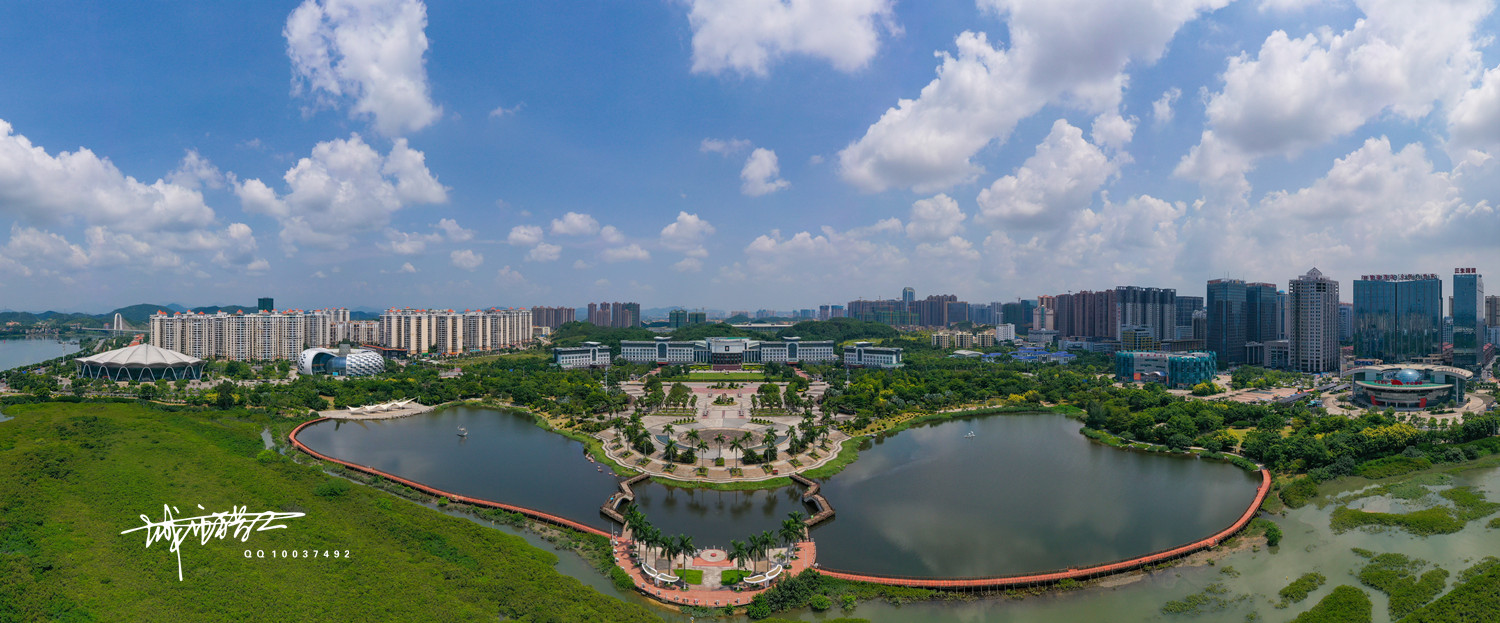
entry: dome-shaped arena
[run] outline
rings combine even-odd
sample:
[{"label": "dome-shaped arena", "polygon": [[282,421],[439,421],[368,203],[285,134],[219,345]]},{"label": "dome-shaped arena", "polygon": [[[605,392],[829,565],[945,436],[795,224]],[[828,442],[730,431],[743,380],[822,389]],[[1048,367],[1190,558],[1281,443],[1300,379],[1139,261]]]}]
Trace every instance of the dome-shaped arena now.
[{"label": "dome-shaped arena", "polygon": [[141,344],[75,359],[80,377],[92,379],[103,378],[115,381],[143,381],[201,379],[204,361],[181,353],[156,347],[149,344]]}]

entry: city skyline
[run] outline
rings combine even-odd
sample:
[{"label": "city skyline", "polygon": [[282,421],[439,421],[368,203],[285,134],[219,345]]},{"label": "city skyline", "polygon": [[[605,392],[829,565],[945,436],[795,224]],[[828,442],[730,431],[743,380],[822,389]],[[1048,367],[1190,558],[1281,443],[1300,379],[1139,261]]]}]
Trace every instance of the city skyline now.
[{"label": "city skyline", "polygon": [[[1198,296],[1211,278],[1286,284],[1314,265],[1348,291],[1361,274],[1500,270],[1483,261],[1500,229],[1500,58],[1493,2],[1391,3],[1197,0],[1178,3],[990,0],[944,5],[879,0],[816,5],[803,1],[747,3],[735,14],[718,2],[596,3],[563,13],[547,5],[462,6],[394,0],[361,4],[311,0],[247,5],[15,4],[0,11],[0,241],[0,309],[102,312],[131,304],[238,305],[272,294],[287,308],[429,306],[468,308],[638,301],[649,307],[798,309],[899,296],[904,286],[969,302],[1005,301],[1139,284]],[[1372,69],[1360,61],[1378,52],[1387,61]]]}]

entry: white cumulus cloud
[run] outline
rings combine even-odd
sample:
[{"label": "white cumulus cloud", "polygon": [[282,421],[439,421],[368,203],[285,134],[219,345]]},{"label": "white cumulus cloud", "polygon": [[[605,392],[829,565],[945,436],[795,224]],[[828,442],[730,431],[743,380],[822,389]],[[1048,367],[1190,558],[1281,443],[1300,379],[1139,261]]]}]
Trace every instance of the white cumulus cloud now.
[{"label": "white cumulus cloud", "polygon": [[539,226],[527,225],[517,225],[512,228],[509,233],[507,238],[507,242],[512,245],[521,246],[529,246],[537,244],[541,242],[543,237],[543,231]]},{"label": "white cumulus cloud", "polygon": [[957,235],[962,229],[962,223],[967,217],[961,210],[956,201],[944,194],[939,194],[931,198],[919,200],[913,203],[909,220],[905,229],[907,236],[913,239],[928,241],[943,239]]},{"label": "white cumulus cloud", "polygon": [[395,140],[390,152],[384,156],[364,142],[357,133],[348,138],[317,143],[309,157],[302,158],[283,176],[288,190],[280,196],[258,179],[245,180],[235,188],[246,211],[273,216],[281,225],[280,237],[290,252],[300,245],[338,249],[348,248],[354,234],[384,228],[394,213],[408,206],[447,202],[447,189],[426,169],[424,153],[409,148],[405,139]]},{"label": "white cumulus cloud", "polygon": [[690,0],[689,22],[692,29],[693,73],[719,73],[730,70],[745,74],[764,76],[773,62],[784,56],[799,54],[824,59],[841,71],[850,72],[864,67],[879,50],[881,30],[895,34],[900,31],[893,19],[894,0]]},{"label": "white cumulus cloud", "polygon": [[374,128],[385,136],[397,136],[427,127],[441,117],[442,109],[431,101],[424,56],[428,48],[426,6],[418,0],[306,0],[289,15],[283,31],[294,74],[294,96],[306,91],[324,106],[348,104],[351,118],[372,118]]},{"label": "white cumulus cloud", "polygon": [[650,255],[648,251],[636,244],[632,244],[622,247],[609,248],[604,250],[601,255],[602,259],[607,262],[612,263],[631,261],[646,261],[650,259]]},{"label": "white cumulus cloud", "polygon": [[453,266],[470,271],[477,269],[483,262],[483,256],[471,250],[465,249],[461,250],[455,250],[450,253],[450,260]]},{"label": "white cumulus cloud", "polygon": [[1088,207],[1092,202],[1093,195],[1116,170],[1116,166],[1095,146],[1084,140],[1081,130],[1059,119],[1031,157],[1013,174],[1000,178],[981,191],[977,199],[982,217],[1021,227],[1061,226],[1067,223],[1068,215]]},{"label": "white cumulus cloud", "polygon": [[543,242],[538,244],[529,251],[525,259],[529,262],[549,262],[559,259],[561,250],[560,246]]},{"label": "white cumulus cloud", "polygon": [[868,128],[865,134],[839,153],[841,177],[869,193],[906,186],[923,193],[975,180],[983,170],[970,159],[987,144],[1006,141],[1017,123],[1049,104],[1063,104],[1098,113],[1118,109],[1127,80],[1127,66],[1153,63],[1161,57],[1177,30],[1202,12],[1223,6],[1230,0],[1121,0],[1101,3],[1090,0],[981,0],[980,5],[1006,20],[1012,45],[1006,50],[991,44],[986,33],[964,32],[955,39],[956,54],[941,51],[938,75],[913,99],[901,99]]},{"label": "white cumulus cloud", "polygon": [[761,196],[781,190],[789,186],[789,182],[780,178],[778,159],[774,151],[762,148],[757,148],[751,154],[747,160],[741,172],[742,186],[742,193],[749,196]]},{"label": "white cumulus cloud", "polygon": [[600,228],[599,222],[590,215],[569,211],[560,219],[552,219],[551,224],[551,233],[555,235],[591,235],[598,232]]}]

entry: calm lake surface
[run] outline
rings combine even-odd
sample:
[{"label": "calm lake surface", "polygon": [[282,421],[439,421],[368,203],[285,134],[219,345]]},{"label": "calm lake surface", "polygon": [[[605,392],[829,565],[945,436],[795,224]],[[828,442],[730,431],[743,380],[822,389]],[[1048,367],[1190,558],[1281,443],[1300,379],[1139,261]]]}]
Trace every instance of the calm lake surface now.
[{"label": "calm lake surface", "polygon": [[53,339],[0,339],[0,371],[33,364],[63,356],[79,350],[79,344],[75,342],[63,342]]},{"label": "calm lake surface", "polygon": [[[824,482],[824,493],[837,510],[836,518],[813,529],[822,567],[881,574],[956,576],[1011,574],[1104,562],[1151,552],[1202,538],[1231,524],[1253,499],[1257,478],[1228,464],[1133,453],[1093,444],[1077,433],[1080,423],[1053,414],[973,418],[911,429],[873,444],[854,465]],[[329,421],[306,428],[298,437],[314,450],[454,492],[529,507],[607,529],[610,524],[597,509],[615,490],[616,478],[584,459],[582,444],[538,428],[525,416],[488,409],[463,407],[403,419],[354,423]],[[722,546],[755,532],[774,530],[789,511],[809,512],[796,487],[746,493],[680,489],[652,483],[637,486],[637,503],[653,524],[668,534],[690,534],[699,547]],[[470,430],[467,440],[456,436],[458,425]]]},{"label": "calm lake surface", "polygon": [[[457,407],[400,419],[356,422],[331,420],[307,427],[297,437],[314,451],[406,478],[446,491],[540,510],[608,530],[612,523],[598,513],[601,505],[616,491],[619,479],[607,470],[601,472],[585,458],[583,444],[539,428],[526,415],[485,408]],[[456,435],[459,425],[470,433],[465,439]]]}]

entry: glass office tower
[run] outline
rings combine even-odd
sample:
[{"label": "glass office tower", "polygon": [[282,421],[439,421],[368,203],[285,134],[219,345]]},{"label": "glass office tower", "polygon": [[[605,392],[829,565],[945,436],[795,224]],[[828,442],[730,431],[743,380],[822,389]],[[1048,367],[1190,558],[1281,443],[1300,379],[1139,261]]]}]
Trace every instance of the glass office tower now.
[{"label": "glass office tower", "polygon": [[1485,299],[1482,278],[1474,268],[1458,268],[1453,277],[1453,300],[1450,312],[1453,319],[1453,366],[1477,372],[1481,366],[1486,338]]},{"label": "glass office tower", "polygon": [[1442,305],[1442,280],[1435,274],[1390,274],[1386,275],[1366,275],[1354,282],[1354,349],[1356,357],[1378,359],[1388,363],[1406,362],[1440,353],[1443,322]]},{"label": "glass office tower", "polygon": [[1246,285],[1244,281],[1235,279],[1218,279],[1207,282],[1207,348],[1216,354],[1219,370],[1234,365],[1245,363],[1246,321]]}]

